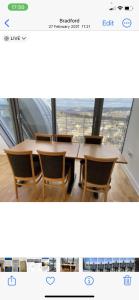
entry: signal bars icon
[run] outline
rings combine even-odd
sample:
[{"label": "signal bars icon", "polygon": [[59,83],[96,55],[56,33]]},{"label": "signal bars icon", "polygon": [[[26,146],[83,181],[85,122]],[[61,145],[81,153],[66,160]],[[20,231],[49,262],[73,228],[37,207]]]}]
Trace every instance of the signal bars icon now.
[{"label": "signal bars icon", "polygon": [[125,7],[121,6],[117,6],[119,7],[114,6],[109,9],[110,10],[116,10],[117,9],[121,10]]}]

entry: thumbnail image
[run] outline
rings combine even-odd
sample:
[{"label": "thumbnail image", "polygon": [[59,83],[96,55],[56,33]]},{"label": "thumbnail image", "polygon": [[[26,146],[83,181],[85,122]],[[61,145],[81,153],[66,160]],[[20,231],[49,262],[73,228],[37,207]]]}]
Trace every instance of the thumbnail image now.
[{"label": "thumbnail image", "polygon": [[0,258],[0,272],[4,272],[5,271],[4,264],[4,258]]},{"label": "thumbnail image", "polygon": [[79,272],[79,258],[61,258],[60,261],[60,271],[63,272]]},{"label": "thumbnail image", "polygon": [[28,258],[27,261],[27,268],[28,272],[37,271],[52,272],[56,272],[56,258]]},{"label": "thumbnail image", "polygon": [[103,258],[98,258],[98,272],[104,272],[105,270],[105,259]]},{"label": "thumbnail image", "polygon": [[129,271],[130,272],[135,271],[135,260],[132,258],[121,258],[119,259],[120,267],[120,272],[125,272]]},{"label": "thumbnail image", "polygon": [[51,272],[56,272],[56,258],[42,258],[42,271]]},{"label": "thumbnail image", "polygon": [[134,258],[83,258],[83,271],[86,272],[136,272],[134,271],[138,272],[139,270],[139,260]]},{"label": "thumbnail image", "polygon": [[19,272],[27,272],[27,261],[26,260],[20,259],[19,262]]},{"label": "thumbnail image", "polygon": [[105,266],[105,272],[112,272],[113,271],[113,267],[112,258],[105,258],[104,262]]},{"label": "thumbnail image", "polygon": [[135,270],[135,259],[133,258],[126,258],[127,271],[130,272],[134,272]]},{"label": "thumbnail image", "polygon": [[139,258],[135,258],[135,272],[139,272]]},{"label": "thumbnail image", "polygon": [[28,272],[41,271],[42,267],[42,265],[41,258],[27,258],[27,270]]},{"label": "thumbnail image", "polygon": [[96,272],[97,270],[97,258],[84,258],[83,261],[83,271],[87,271],[90,272],[88,271]]},{"label": "thumbnail image", "polygon": [[113,258],[113,271],[115,272],[119,272],[120,270],[120,265],[119,258]]},{"label": "thumbnail image", "polygon": [[27,262],[25,258],[14,258],[8,257],[10,258],[0,258],[0,272],[27,272]]},{"label": "thumbnail image", "polygon": [[1,171],[0,178],[0,202],[7,202],[71,202],[135,202],[139,201],[139,140],[137,140],[139,124],[139,99],[126,98],[30,98],[0,98],[0,167]]},{"label": "thumbnail image", "polygon": [[0,258],[0,272],[32,272],[37,271],[55,272],[57,271],[56,266],[56,258],[13,258],[9,257],[11,258]]}]

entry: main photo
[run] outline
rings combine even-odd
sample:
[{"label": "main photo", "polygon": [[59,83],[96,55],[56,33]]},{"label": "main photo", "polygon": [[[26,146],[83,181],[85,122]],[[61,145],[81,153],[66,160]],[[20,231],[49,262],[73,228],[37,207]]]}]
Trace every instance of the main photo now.
[{"label": "main photo", "polygon": [[139,201],[139,139],[138,135],[139,125],[139,99],[123,98],[74,98],[70,99],[66,98],[53,98],[49,99],[41,98],[12,98],[8,99],[4,98],[0,98],[0,202],[11,202],[100,202],[134,202]]}]

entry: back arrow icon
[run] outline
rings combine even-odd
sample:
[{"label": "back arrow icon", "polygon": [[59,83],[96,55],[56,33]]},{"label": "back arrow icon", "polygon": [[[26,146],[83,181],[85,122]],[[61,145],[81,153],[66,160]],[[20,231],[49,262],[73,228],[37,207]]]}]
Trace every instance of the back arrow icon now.
[{"label": "back arrow icon", "polygon": [[5,25],[9,28],[10,27],[8,23],[9,23],[9,19],[8,18],[5,22]]}]

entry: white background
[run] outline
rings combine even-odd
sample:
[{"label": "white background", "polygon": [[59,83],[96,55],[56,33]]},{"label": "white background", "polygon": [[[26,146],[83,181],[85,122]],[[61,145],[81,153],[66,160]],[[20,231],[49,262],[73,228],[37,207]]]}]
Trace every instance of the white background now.
[{"label": "white background", "polygon": [[[138,55],[139,53],[138,32],[37,32],[27,33],[21,32],[28,35],[28,39],[24,42],[3,42],[4,33],[0,33],[0,64],[1,68],[0,77],[0,97],[55,97],[116,97],[139,97],[138,86],[138,78],[137,74],[139,69],[139,62]],[[17,36],[20,34],[17,31]]]},{"label": "white background", "polygon": [[11,203],[1,204],[1,218],[0,222],[1,242],[0,252],[1,256],[28,257],[56,256],[83,257],[83,256],[90,257],[139,257],[138,236],[137,230],[138,228],[138,203],[104,203],[32,203]]},{"label": "white background", "polygon": [[[0,33],[0,64],[1,68],[0,77],[0,97],[49,97],[75,97],[90,97],[129,97],[139,97],[138,79],[139,61],[138,57],[139,51],[138,38],[139,32],[55,32],[37,33],[28,33],[28,38],[26,42],[3,42],[4,33]],[[4,203],[0,205],[0,237],[1,241],[0,252],[0,256],[47,256],[117,256],[139,256],[138,235],[138,228],[139,204],[134,203],[98,203],[14,203]]]}]

